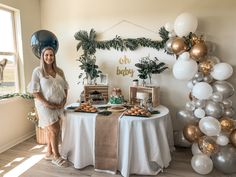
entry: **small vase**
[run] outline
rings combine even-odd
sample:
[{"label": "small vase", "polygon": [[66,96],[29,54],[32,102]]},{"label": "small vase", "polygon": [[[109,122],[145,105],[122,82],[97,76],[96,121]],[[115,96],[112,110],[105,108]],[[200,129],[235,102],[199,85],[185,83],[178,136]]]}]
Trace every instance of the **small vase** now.
[{"label": "small vase", "polygon": [[146,82],[143,78],[142,82],[142,86],[145,87],[146,86]]},{"label": "small vase", "polygon": [[96,78],[94,78],[92,79],[90,75],[87,75],[84,82],[84,85],[96,85]]}]

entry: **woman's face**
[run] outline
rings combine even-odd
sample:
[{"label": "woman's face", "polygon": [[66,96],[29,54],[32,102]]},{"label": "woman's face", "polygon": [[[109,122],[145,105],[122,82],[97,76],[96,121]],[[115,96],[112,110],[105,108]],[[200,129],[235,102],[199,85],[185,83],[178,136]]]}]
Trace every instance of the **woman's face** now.
[{"label": "woman's face", "polygon": [[54,61],[55,60],[53,51],[51,50],[46,50],[43,55],[44,62],[49,65],[51,65]]}]

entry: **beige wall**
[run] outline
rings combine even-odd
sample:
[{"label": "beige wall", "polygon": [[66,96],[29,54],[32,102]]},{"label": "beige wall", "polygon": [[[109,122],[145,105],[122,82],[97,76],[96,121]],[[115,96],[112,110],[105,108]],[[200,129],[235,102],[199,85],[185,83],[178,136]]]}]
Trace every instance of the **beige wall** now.
[{"label": "beige wall", "polygon": [[33,105],[33,101],[31,100],[24,99],[20,97],[16,97],[6,100],[0,100],[0,110],[1,114],[0,121],[0,153],[21,142],[27,139],[33,135],[34,135],[34,127],[33,123],[28,120],[27,119],[27,115],[31,110],[32,112]]},{"label": "beige wall", "polygon": [[[27,119],[27,114],[32,110],[33,104],[32,99],[31,101],[16,97],[17,98],[13,98],[6,100],[0,100],[0,114],[1,112],[0,121],[0,152],[1,152],[23,141],[28,138],[34,134],[34,127],[32,123]],[[25,85],[27,85],[31,78],[32,69],[39,64],[38,58],[37,60],[32,53],[30,45],[30,41],[32,33],[39,29],[40,29],[40,7],[39,0],[0,0],[0,3],[11,7],[20,10],[21,24],[22,39],[23,55],[23,61],[24,71],[24,75]]]},{"label": "beige wall", "polygon": [[[236,20],[236,1],[232,0],[207,0],[203,1],[195,0],[180,0],[176,1],[168,0],[111,0],[58,0],[41,0],[41,10],[42,28],[50,30],[54,32],[59,40],[60,47],[57,55],[59,64],[64,70],[70,86],[69,97],[69,102],[73,102],[79,98],[82,86],[77,84],[79,69],[77,60],[81,52],[76,52],[76,46],[77,42],[73,36],[78,30],[89,30],[93,27],[101,40],[107,39],[111,39],[117,35],[124,37],[145,37],[153,39],[160,39],[158,35],[151,31],[157,31],[168,22],[173,22],[178,15],[184,12],[190,12],[198,18],[199,24],[197,30],[197,34],[203,34],[207,40],[216,44],[217,48],[215,55],[223,61],[232,65],[235,71],[236,62],[235,58],[236,44],[235,46],[236,36],[235,30],[236,28],[235,18]],[[156,56],[162,61],[167,62],[172,69],[175,58],[164,54],[163,51],[157,51],[143,48],[133,52],[101,51],[97,51],[97,60],[104,73],[108,73],[110,78],[109,80],[111,87],[121,87],[126,97],[128,96],[128,88],[134,78],[128,77],[123,77],[117,76],[115,72],[119,57],[126,55],[133,60],[129,66],[132,67],[139,58],[147,55]],[[154,76],[154,83],[161,85],[161,103],[169,107],[174,121],[176,112],[185,106],[186,101],[188,101],[188,95],[189,91],[186,85],[188,81],[180,81],[175,79],[170,70],[158,76]],[[235,72],[229,81],[236,87]],[[132,23],[122,23],[112,28],[111,27],[122,20],[126,20]],[[234,102],[234,108],[236,107],[235,96],[231,98]]]}]

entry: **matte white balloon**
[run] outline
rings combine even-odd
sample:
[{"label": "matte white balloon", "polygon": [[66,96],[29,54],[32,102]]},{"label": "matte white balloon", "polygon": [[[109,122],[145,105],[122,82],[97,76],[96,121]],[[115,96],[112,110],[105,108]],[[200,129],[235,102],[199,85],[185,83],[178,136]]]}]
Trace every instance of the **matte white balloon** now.
[{"label": "matte white balloon", "polygon": [[193,15],[189,13],[183,13],[179,15],[176,19],[174,25],[174,30],[176,34],[180,37],[186,36],[191,32],[195,33],[194,32],[196,31],[198,23],[197,18]]},{"label": "matte white balloon", "polygon": [[193,156],[191,160],[191,165],[194,170],[198,173],[203,175],[207,174],[211,172],[213,168],[213,163],[212,161],[207,155],[203,154],[197,154]]},{"label": "matte white balloon", "polygon": [[173,66],[173,74],[176,79],[183,80],[190,80],[194,76],[198,69],[198,65],[197,65],[196,61],[195,61],[191,59],[184,61],[180,60],[182,61],[176,61],[174,65]]},{"label": "matte white balloon", "polygon": [[221,127],[220,123],[216,118],[210,117],[206,117],[202,118],[199,122],[199,127],[202,132],[206,135],[209,136],[215,136],[219,135],[220,131],[221,131]]},{"label": "matte white balloon", "polygon": [[212,70],[211,75],[214,79],[219,80],[225,80],[229,78],[233,74],[233,70],[232,66],[227,63],[217,63],[219,64],[215,64],[213,68],[213,72]]},{"label": "matte white balloon", "polygon": [[210,98],[210,97],[212,94],[213,90],[210,84],[209,84],[205,82],[198,82],[200,83],[196,83],[193,88],[192,91],[192,95],[198,99],[203,100],[201,99],[206,99]]},{"label": "matte white balloon", "polygon": [[229,138],[227,136],[223,135],[219,135],[216,140],[216,143],[219,145],[224,146],[228,144],[229,142]]},{"label": "matte white balloon", "polygon": [[202,108],[198,108],[194,110],[194,116],[198,118],[202,118],[205,117],[205,112]]},{"label": "matte white balloon", "polygon": [[184,52],[180,55],[179,56],[178,61],[185,60],[185,61],[190,59],[190,55],[189,52]]},{"label": "matte white balloon", "polygon": [[190,89],[192,89],[194,85],[193,84],[192,80],[190,80],[189,82],[188,80],[187,87]]}]

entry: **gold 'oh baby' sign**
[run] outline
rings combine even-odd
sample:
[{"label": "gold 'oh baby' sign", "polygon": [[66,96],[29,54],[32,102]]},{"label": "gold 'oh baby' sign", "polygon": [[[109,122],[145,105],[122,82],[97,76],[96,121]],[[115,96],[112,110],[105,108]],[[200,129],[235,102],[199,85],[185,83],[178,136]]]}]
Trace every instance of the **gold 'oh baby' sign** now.
[{"label": "gold 'oh baby' sign", "polygon": [[[118,66],[117,65],[116,74],[119,75],[124,76],[128,76],[133,77],[134,71],[132,68],[129,68],[125,66],[126,67],[122,68]],[[119,58],[119,60],[118,60],[120,65],[124,65],[129,64],[131,63],[131,59],[127,58],[125,54],[124,56]]]}]

